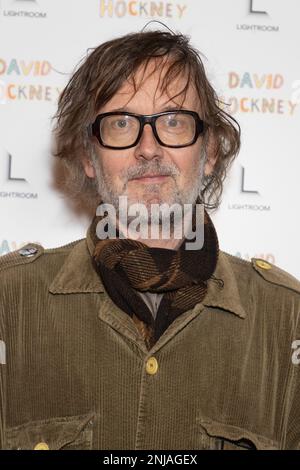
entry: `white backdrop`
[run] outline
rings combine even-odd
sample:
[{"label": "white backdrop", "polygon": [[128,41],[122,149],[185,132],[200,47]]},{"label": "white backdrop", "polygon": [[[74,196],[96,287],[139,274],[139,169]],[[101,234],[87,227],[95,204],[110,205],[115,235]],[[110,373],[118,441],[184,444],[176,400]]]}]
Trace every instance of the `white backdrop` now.
[{"label": "white backdrop", "polygon": [[221,207],[213,216],[218,231],[221,249],[246,259],[257,255],[276,264],[300,278],[300,256],[298,246],[299,222],[298,218],[300,162],[300,30],[298,23],[300,16],[300,0],[21,0],[0,0],[0,214],[1,218],[0,255],[18,248],[28,241],[37,242],[47,247],[55,247],[85,236],[88,220],[72,212],[61,195],[52,187],[52,168],[53,158],[50,151],[51,119],[55,112],[58,97],[78,61],[86,55],[88,49],[116,36],[139,30],[151,19],[161,20],[172,29],[190,35],[192,43],[206,56],[205,63],[209,76],[221,97],[231,105],[229,109],[242,126],[242,150],[229,175]]}]

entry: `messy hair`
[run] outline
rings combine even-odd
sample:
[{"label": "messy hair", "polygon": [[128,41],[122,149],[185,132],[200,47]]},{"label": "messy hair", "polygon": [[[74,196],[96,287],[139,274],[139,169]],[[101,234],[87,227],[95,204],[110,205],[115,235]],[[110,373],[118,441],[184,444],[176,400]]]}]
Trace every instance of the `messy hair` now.
[{"label": "messy hair", "polygon": [[208,208],[216,208],[220,203],[224,180],[229,166],[240,150],[240,127],[234,118],[224,111],[215,91],[207,79],[204,66],[199,52],[191,46],[187,36],[159,30],[133,33],[108,41],[95,48],[79,66],[60,96],[57,109],[55,130],[56,140],[56,148],[55,155],[60,158],[64,166],[66,174],[65,180],[69,192],[75,200],[82,199],[90,207],[96,207],[99,199],[97,184],[94,178],[87,177],[83,169],[82,162],[83,156],[93,161],[93,145],[88,137],[87,128],[99,111],[118,91],[126,80],[133,81],[135,93],[138,87],[134,77],[140,67],[146,69],[149,61],[155,59],[156,69],[160,69],[163,61],[164,65],[164,74],[160,85],[162,92],[168,92],[169,85],[179,76],[185,77],[185,85],[172,99],[178,96],[184,96],[192,83],[198,95],[201,109],[201,117],[206,124],[212,145],[214,168],[213,172],[205,178],[205,183],[201,194],[202,200]]}]

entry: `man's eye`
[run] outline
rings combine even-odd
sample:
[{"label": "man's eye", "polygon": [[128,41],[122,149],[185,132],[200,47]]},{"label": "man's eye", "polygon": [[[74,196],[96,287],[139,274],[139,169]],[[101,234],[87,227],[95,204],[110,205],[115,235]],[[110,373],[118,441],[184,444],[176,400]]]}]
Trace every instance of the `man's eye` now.
[{"label": "man's eye", "polygon": [[168,121],[168,125],[171,127],[177,127],[179,123],[179,121],[175,119],[169,119]]},{"label": "man's eye", "polygon": [[126,127],[128,123],[127,121],[123,119],[124,120],[120,120],[116,121],[116,126],[120,128],[124,128]]}]

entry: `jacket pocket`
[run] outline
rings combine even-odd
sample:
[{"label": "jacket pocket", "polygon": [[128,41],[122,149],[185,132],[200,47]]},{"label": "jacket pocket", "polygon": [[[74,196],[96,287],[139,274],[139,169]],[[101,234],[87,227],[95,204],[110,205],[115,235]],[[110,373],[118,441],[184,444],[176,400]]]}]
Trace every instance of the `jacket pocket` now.
[{"label": "jacket pocket", "polygon": [[196,419],[200,429],[200,435],[201,445],[203,449],[214,450],[275,450],[279,448],[277,442],[253,432],[247,430],[239,427],[214,421],[208,418],[199,418]]},{"label": "jacket pocket", "polygon": [[40,421],[34,421],[6,429],[6,449],[23,450],[87,450],[92,449],[93,439],[93,422],[95,415],[94,413],[84,415],[63,417],[53,418]]}]

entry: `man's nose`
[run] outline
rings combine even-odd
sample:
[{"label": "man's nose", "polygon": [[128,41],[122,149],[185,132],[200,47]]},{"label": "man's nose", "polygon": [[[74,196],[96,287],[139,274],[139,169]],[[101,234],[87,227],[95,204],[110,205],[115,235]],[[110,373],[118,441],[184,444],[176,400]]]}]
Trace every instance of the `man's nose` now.
[{"label": "man's nose", "polygon": [[135,149],[135,154],[136,158],[143,158],[149,160],[155,158],[161,158],[163,152],[162,148],[156,139],[150,124],[145,124],[143,130],[141,137]]}]

